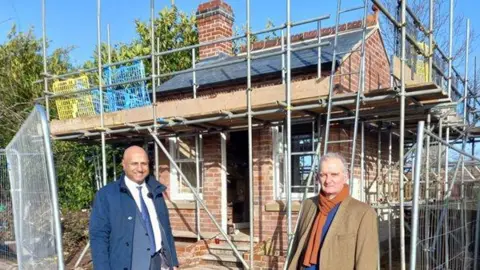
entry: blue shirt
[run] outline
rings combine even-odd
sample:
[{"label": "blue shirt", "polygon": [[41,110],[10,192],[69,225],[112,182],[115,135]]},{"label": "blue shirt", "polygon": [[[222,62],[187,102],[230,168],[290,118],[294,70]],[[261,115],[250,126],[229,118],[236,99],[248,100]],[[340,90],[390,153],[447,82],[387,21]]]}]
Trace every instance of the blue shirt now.
[{"label": "blue shirt", "polygon": [[[332,209],[327,216],[327,218],[324,226],[322,230],[322,233],[320,247],[320,251],[326,236],[326,235],[335,216],[337,212],[340,205],[340,203],[333,208]],[[305,270],[319,270],[319,264],[320,262],[318,261],[317,265],[313,265],[309,267],[305,268]]]}]

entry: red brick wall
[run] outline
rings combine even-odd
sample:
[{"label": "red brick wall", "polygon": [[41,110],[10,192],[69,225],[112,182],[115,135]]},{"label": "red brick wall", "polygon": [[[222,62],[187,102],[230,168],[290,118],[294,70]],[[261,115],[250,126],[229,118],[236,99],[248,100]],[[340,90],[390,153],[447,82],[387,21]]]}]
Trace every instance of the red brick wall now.
[{"label": "red brick wall", "polygon": [[[203,187],[203,198],[208,208],[214,216],[218,223],[221,223],[221,176],[220,167],[221,161],[220,142],[220,138],[218,134],[215,135],[205,136],[203,138],[204,178]],[[174,207],[170,209],[170,218],[173,230],[180,231],[196,232],[196,209],[179,209]],[[218,231],[213,223],[205,212],[201,207],[200,216],[201,232],[216,232]],[[169,165],[162,165],[161,175],[163,183],[170,187]],[[165,156],[160,156],[161,164],[167,164],[169,163]],[[171,192],[170,189],[166,189],[168,194]],[[174,203],[169,196],[170,201]]]},{"label": "red brick wall", "polygon": [[[365,70],[365,92],[378,89],[390,87],[390,73],[388,57],[385,52],[378,28],[366,41]],[[356,73],[360,71],[360,61],[361,63],[360,51],[354,52],[345,59],[338,68],[334,82],[338,87],[338,92],[356,92],[359,88],[359,75],[357,74],[347,75],[350,73]],[[346,75],[340,76],[337,74],[346,74]]]},{"label": "red brick wall", "polygon": [[[255,236],[259,237],[260,241],[272,240],[271,250],[282,250],[286,248],[286,220],[284,212],[269,212],[265,211],[265,205],[275,201],[275,192],[273,184],[273,171],[271,134],[270,130],[263,129],[255,132],[254,143],[254,179],[255,191],[254,195],[256,208],[255,231]],[[378,144],[377,133],[365,131],[365,176],[366,182],[365,187],[370,182],[378,179],[382,180],[386,180],[388,160],[388,134],[382,134],[381,155],[381,169],[379,175],[377,170]],[[333,127],[330,131],[330,140],[343,140],[352,138],[352,133],[351,128],[339,128]],[[352,147],[352,143],[343,143],[330,145],[329,151],[340,152],[350,163]],[[360,178],[360,166],[361,140],[359,131],[357,142],[355,162],[356,164],[354,172],[355,177]],[[392,162],[395,163],[398,159],[398,138],[393,137]],[[392,181],[398,182],[398,170],[394,170],[392,176]],[[293,213],[293,226],[295,226],[296,217],[296,213]],[[373,204],[376,200],[376,196],[370,200]]]},{"label": "red brick wall", "polygon": [[[378,132],[366,132],[365,149],[366,154],[365,159],[365,180],[367,184],[366,186],[372,186],[372,188],[369,192],[370,195],[366,197],[368,202],[372,203],[376,203],[384,197],[381,195],[384,191],[388,192],[389,187],[388,178],[388,171],[389,141],[387,132],[382,133],[381,142],[380,170],[377,170],[378,159],[379,155],[378,150]],[[389,189],[393,192],[390,194],[393,198],[398,200],[399,169],[394,167],[391,174],[391,179],[394,184]],[[392,167],[399,159],[399,152],[398,137],[392,135]],[[377,196],[376,189],[376,183],[381,182],[379,189],[380,191],[380,197]]]},{"label": "red brick wall", "polygon": [[[233,13],[232,8],[228,4],[221,0],[213,0],[199,5],[197,12],[197,26],[199,39],[199,43],[203,43],[233,36],[232,28],[233,22]],[[201,47],[199,48],[200,55],[200,59],[204,59],[210,57],[215,56],[222,52],[226,54],[232,54],[232,41],[224,42]]]},{"label": "red brick wall", "polygon": [[[170,219],[172,228],[176,231],[187,231],[196,232],[195,217],[195,210],[187,209],[183,209],[171,208],[169,211]],[[170,163],[169,161],[162,151],[160,151],[159,159],[160,167],[159,171],[160,175],[161,182],[167,186],[166,194],[167,196],[167,200],[171,201],[170,169]],[[168,141],[164,144],[167,149],[169,149],[169,145]]]},{"label": "red brick wall", "polygon": [[[287,224],[285,211],[266,211],[266,205],[276,202],[273,177],[272,142],[272,135],[270,127],[264,129],[254,130],[253,138],[254,178],[254,214],[255,236],[259,238],[262,249],[260,253],[266,253],[273,256],[260,256],[258,260],[261,265],[265,265],[264,269],[275,269],[283,264],[283,260],[274,256],[285,256],[284,251],[287,247],[286,230]],[[204,184],[204,201],[220,223],[220,201],[221,197],[220,170],[221,155],[219,135],[204,136],[205,177]],[[381,155],[381,164],[382,168],[379,175],[377,170],[378,138],[376,132],[371,132],[366,129],[365,136],[365,171],[366,187],[373,181],[387,179],[388,147],[388,133],[382,134]],[[185,210],[170,209],[171,220],[173,229],[177,231],[188,231],[195,232],[195,210]],[[330,140],[343,140],[352,137],[352,132],[350,127],[345,128],[331,127]],[[349,163],[352,145],[347,143],[330,145],[330,151],[341,152]],[[204,212],[202,210],[201,221],[201,232],[217,232],[217,230]],[[360,179],[360,165],[361,139],[359,131],[357,140],[356,157],[354,175]],[[398,159],[398,137],[393,137],[392,160],[394,164]],[[167,175],[168,165],[161,172],[163,182],[169,183]],[[366,197],[372,203],[377,202],[376,193]],[[398,183],[398,169],[392,173],[392,180]],[[297,216],[295,211],[292,216],[292,228],[294,228]]]},{"label": "red brick wall", "polygon": [[[276,202],[274,186],[273,163],[272,157],[273,153],[272,144],[272,133],[270,128],[256,130],[253,138],[254,180],[255,227],[255,235],[261,241],[266,241],[271,239],[271,245],[269,249],[274,250],[282,250],[286,247],[287,239],[287,222],[285,212],[275,212],[265,211],[266,204]],[[297,216],[294,212],[291,220],[296,221]],[[275,255],[284,255],[283,253]]]},{"label": "red brick wall", "polygon": [[[219,224],[221,223],[221,192],[222,194],[221,185],[221,158],[220,135],[217,134],[209,136],[204,136],[203,140],[204,162],[204,169],[203,198],[207,206]],[[219,232],[206,213],[202,210],[201,217],[201,232]]]},{"label": "red brick wall", "polygon": [[[255,235],[259,240],[268,242],[268,248],[263,249],[270,255],[283,256],[287,245],[286,236],[286,214],[282,211],[266,211],[266,205],[276,202],[273,179],[272,136],[270,127],[254,131],[253,143],[254,173],[254,213]],[[218,222],[220,222],[221,179],[220,164],[221,160],[220,139],[219,135],[204,136],[205,177],[204,182],[204,200]],[[367,41],[366,68],[366,89],[375,89],[388,87],[390,82],[388,59],[383,49],[379,32],[375,31]],[[382,154],[381,158],[382,170],[378,174],[377,167],[377,133],[366,131],[365,150],[365,172],[366,186],[373,181],[386,179],[387,174],[388,150],[388,138],[385,133],[382,137]],[[195,232],[195,210],[187,209],[170,209],[172,226],[175,231],[188,231]],[[359,68],[360,59],[358,53],[354,53],[339,67],[341,72],[351,72]],[[275,269],[284,263],[279,257],[271,256],[258,257],[259,263],[266,269]],[[336,83],[340,83],[348,91],[356,91],[358,86],[358,75],[337,79]],[[205,90],[198,93],[202,95],[213,95],[219,92],[244,91],[244,85],[237,85]],[[351,138],[352,133],[350,128],[343,129],[332,127],[330,140],[342,140]],[[201,232],[218,232],[215,227],[202,209],[201,220]],[[345,143],[332,146],[331,151],[341,152],[348,161],[352,150],[350,144]],[[357,140],[356,153],[356,165],[353,174],[360,179],[360,146],[361,140],[359,131]],[[160,173],[163,182],[169,185],[169,163],[161,162]],[[183,99],[191,98],[191,93],[179,94],[162,97],[162,100]],[[393,162],[398,161],[398,139],[394,137],[393,145],[395,146],[392,157]],[[257,82],[257,86],[281,83],[278,79],[273,81]],[[392,180],[398,183],[398,170],[392,172]],[[377,196],[374,194],[366,198],[372,203],[377,201]],[[304,79],[309,78],[315,74],[304,74],[294,79]],[[294,211],[292,218],[294,228],[297,216]],[[398,184],[396,189],[398,194]]]}]

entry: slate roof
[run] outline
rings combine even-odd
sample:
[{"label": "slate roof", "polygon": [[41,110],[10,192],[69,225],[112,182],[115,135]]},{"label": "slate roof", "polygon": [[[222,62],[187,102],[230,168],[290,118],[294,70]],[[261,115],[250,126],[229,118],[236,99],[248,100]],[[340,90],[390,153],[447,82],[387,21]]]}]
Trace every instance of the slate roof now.
[{"label": "slate roof", "polygon": [[[240,80],[247,77],[247,68],[246,61],[230,64],[225,66],[209,68],[208,69],[196,71],[196,79],[198,87],[223,83],[234,80]],[[252,77],[270,75],[276,73],[280,74],[282,63],[281,55],[276,55],[252,60],[251,65],[251,73]],[[311,48],[309,49],[302,49],[291,53],[291,70],[300,69],[317,65],[317,48]],[[173,77],[159,86],[156,92],[166,92],[192,89],[193,83],[192,72],[180,74]],[[339,34],[337,53],[351,51],[362,40],[362,28]],[[229,56],[224,54],[219,56],[206,59],[196,64],[197,68],[199,67],[221,63],[225,61],[233,61],[246,58],[243,56]],[[322,42],[330,42],[330,45],[322,47],[322,64],[332,63],[334,35],[328,37],[322,38]],[[251,54],[254,56],[280,51],[280,47],[269,50]],[[315,43],[317,39],[295,45],[292,44],[292,48],[296,48]],[[376,28],[371,27],[367,29],[367,35]]]}]

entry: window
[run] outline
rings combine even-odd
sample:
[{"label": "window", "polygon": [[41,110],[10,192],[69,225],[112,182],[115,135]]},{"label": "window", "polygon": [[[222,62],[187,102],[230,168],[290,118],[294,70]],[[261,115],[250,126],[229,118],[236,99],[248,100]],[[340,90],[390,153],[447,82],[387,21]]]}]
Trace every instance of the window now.
[{"label": "window", "polygon": [[[308,176],[312,168],[315,150],[319,140],[316,131],[316,126],[313,122],[311,123],[292,125],[291,140],[291,182],[292,198],[297,199],[301,199],[306,188]],[[285,177],[286,165],[284,161],[286,156],[286,147],[285,142],[286,134],[281,126],[272,128],[273,151],[274,171],[274,184],[277,199],[282,199],[286,198],[285,185]],[[315,178],[313,178],[308,189],[309,196],[317,192],[318,188],[315,182]]]},{"label": "window", "polygon": [[[203,173],[203,166],[202,140],[201,136],[189,136],[191,137],[173,138],[169,138],[170,154],[187,179],[191,186],[195,189],[199,186],[198,190],[200,194],[202,193]],[[170,163],[170,181],[171,195],[173,200],[193,200],[194,198],[193,194],[187,184],[182,180],[180,172]],[[197,163],[197,158],[198,160],[198,166]],[[197,179],[197,174],[198,176],[198,182]]]}]

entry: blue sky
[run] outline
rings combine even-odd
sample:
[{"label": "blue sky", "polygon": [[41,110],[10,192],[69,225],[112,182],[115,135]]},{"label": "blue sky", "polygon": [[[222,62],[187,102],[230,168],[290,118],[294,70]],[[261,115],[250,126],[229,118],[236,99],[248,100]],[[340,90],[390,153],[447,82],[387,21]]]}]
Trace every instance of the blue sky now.
[{"label": "blue sky", "polygon": [[[96,12],[97,0],[70,1],[66,0],[47,0],[47,35],[53,48],[71,46],[75,47],[71,55],[74,63],[79,65],[91,57],[96,44]],[[135,36],[134,19],[148,20],[150,12],[150,1],[146,0],[102,0],[102,41],[106,41],[106,25],[110,23],[111,31],[111,40],[112,44],[119,42],[128,42]],[[14,22],[19,30],[26,31],[32,26],[37,36],[41,36],[41,0],[0,0],[0,43],[2,43]],[[285,1],[273,0],[251,0],[252,31],[263,29],[268,19],[276,25],[281,25],[286,19],[286,8]],[[337,1],[329,0],[291,0],[292,21],[297,21],[329,14],[333,17],[324,24],[328,25],[332,24]],[[456,7],[456,11],[471,19],[472,28],[480,29],[480,18],[476,12],[480,6],[479,1],[469,0],[459,0]],[[246,22],[246,0],[226,0],[232,7],[235,13],[235,25],[242,27]],[[178,8],[187,13],[194,13],[198,5],[207,0],[176,0],[175,2]],[[156,0],[155,5],[156,12],[171,4],[171,0]],[[357,6],[364,1],[358,0],[343,0],[343,8]],[[361,13],[355,12],[342,17],[343,22],[359,18]],[[313,29],[315,25],[311,24],[293,30],[293,32],[300,32]]]}]

